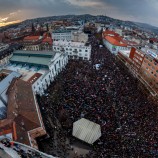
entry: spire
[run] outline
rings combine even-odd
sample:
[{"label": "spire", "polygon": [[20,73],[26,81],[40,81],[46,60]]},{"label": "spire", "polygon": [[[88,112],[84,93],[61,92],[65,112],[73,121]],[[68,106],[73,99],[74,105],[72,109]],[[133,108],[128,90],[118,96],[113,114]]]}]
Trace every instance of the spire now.
[{"label": "spire", "polygon": [[33,22],[32,25],[32,32],[35,32],[35,28]]}]

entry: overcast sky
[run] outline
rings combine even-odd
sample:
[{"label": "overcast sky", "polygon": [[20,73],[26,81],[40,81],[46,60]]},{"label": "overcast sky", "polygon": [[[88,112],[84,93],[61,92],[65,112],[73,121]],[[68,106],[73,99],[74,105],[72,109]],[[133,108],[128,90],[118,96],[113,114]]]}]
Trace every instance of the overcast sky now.
[{"label": "overcast sky", "polygon": [[10,22],[8,23],[17,22],[22,20],[29,19],[39,17],[49,16],[71,14],[84,14],[86,13],[96,15],[106,15],[111,17],[120,19],[124,20],[128,20],[140,22],[143,22],[157,26],[158,26],[158,0],[0,0],[0,26],[4,25],[4,24]]}]

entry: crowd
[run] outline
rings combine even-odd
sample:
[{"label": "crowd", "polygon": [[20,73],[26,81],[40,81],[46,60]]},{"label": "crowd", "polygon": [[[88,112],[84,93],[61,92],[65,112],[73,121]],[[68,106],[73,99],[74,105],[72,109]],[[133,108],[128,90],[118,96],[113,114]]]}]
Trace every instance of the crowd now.
[{"label": "crowd", "polygon": [[[14,158],[18,156],[18,157],[25,158],[43,158],[40,153],[36,152],[37,151],[30,150],[24,147],[23,147],[16,143],[11,141],[8,139],[2,139],[0,142],[0,152],[3,151],[7,150],[5,148],[9,149],[9,153],[13,155],[10,155]],[[14,150],[15,152],[15,153],[12,151],[10,150]],[[46,158],[46,156],[44,157]]]},{"label": "crowd", "polygon": [[[72,123],[83,117],[101,125],[102,136],[98,141],[93,144],[92,149],[85,157],[103,158],[107,157],[134,158],[140,157],[145,158],[155,157],[158,156],[158,133],[157,110],[157,100],[153,99],[150,94],[145,89],[128,71],[126,67],[113,55],[105,48],[99,48],[96,38],[93,35],[90,39],[90,43],[92,44],[92,56],[91,61],[72,60],[51,85],[48,89],[46,96],[41,97],[38,99],[46,128],[50,137],[39,142],[39,145],[43,151],[53,154],[65,157],[69,154],[69,150],[73,150],[70,143],[75,139],[72,136]],[[84,157],[78,154],[73,157]],[[96,68],[96,64],[100,66]]]}]

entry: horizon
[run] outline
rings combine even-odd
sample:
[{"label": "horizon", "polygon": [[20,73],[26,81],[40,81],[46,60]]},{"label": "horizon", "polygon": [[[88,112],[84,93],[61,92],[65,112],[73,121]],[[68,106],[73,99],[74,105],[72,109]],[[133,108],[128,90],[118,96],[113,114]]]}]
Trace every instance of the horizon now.
[{"label": "horizon", "polygon": [[155,0],[147,1],[149,0],[143,0],[140,2],[135,0],[132,2],[129,0],[121,0],[118,2],[115,0],[57,0],[59,1],[53,0],[40,0],[40,4],[38,0],[31,1],[33,0],[27,0],[27,4],[25,1],[21,0],[13,0],[15,1],[10,0],[4,1],[5,0],[0,0],[0,26],[6,26],[4,25],[15,23],[20,21],[24,21],[28,19],[32,19],[42,17],[66,15],[78,15],[82,14],[99,15],[105,15],[109,17],[111,17],[115,19],[119,19],[124,21],[128,21],[144,23],[154,26],[158,27],[158,20],[156,16],[158,12],[157,8],[158,4]]},{"label": "horizon", "polygon": [[27,18],[23,20],[17,20],[5,23],[6,22],[1,23],[0,21],[0,28],[7,26],[14,25],[14,24],[18,24],[19,22],[19,24],[27,20],[32,20],[40,18],[54,17],[57,16],[69,16],[73,15],[78,16],[85,15],[100,16],[104,16],[117,20],[125,21],[125,22],[129,21],[130,22],[137,23],[146,24],[151,26],[156,27],[158,28],[158,26],[153,25],[148,23],[136,21],[126,20],[124,20],[116,18],[106,15],[101,15],[103,14],[97,15],[96,15],[85,13],[86,14],[82,13],[84,14],[67,14],[63,15],[65,14],[59,15],[54,15],[42,16],[31,18]]}]

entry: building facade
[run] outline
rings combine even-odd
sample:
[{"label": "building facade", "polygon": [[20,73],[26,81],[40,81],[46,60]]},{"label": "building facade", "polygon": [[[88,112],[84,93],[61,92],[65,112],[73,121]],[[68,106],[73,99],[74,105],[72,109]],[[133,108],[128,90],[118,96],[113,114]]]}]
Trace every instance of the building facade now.
[{"label": "building facade", "polygon": [[130,46],[129,48],[126,42],[125,44],[125,42],[121,36],[118,36],[120,35],[114,32],[115,31],[104,30],[102,34],[103,42],[104,44],[107,48],[112,54],[117,55],[120,49],[121,50],[129,50],[130,48]]},{"label": "building facade", "polygon": [[44,36],[29,36],[25,37],[23,41],[24,49],[24,50],[33,51],[51,51],[52,49],[52,45],[53,41],[50,33],[47,32],[42,35]]},{"label": "building facade", "polygon": [[12,58],[10,60],[10,64],[6,68],[15,71],[23,75],[22,76],[21,78],[25,81],[31,83],[33,90],[36,94],[38,94],[43,95],[45,90],[47,89],[50,84],[61,71],[67,65],[68,61],[68,55],[66,52],[56,51],[47,52],[43,51],[15,51],[13,54]]},{"label": "building facade", "polygon": [[53,49],[54,51],[58,51],[62,49],[68,54],[69,59],[75,59],[90,60],[91,54],[91,46],[81,42],[73,42],[63,41],[59,40],[61,41],[54,41],[53,45]]},{"label": "building facade", "polygon": [[131,49],[131,50],[126,53],[124,51],[120,50],[117,56],[129,69],[134,76],[135,77],[137,78],[145,85],[152,95],[158,95],[158,56],[157,51],[147,48],[140,49],[132,48]]},{"label": "building facade", "polygon": [[72,35],[73,31],[69,30],[54,30],[52,33],[52,37],[54,41],[57,40],[62,40],[71,41],[72,37]]},{"label": "building facade", "polygon": [[72,41],[75,42],[81,42],[86,43],[88,40],[88,34],[83,33],[85,32],[81,32],[77,31],[79,32],[73,32],[72,35]]}]

